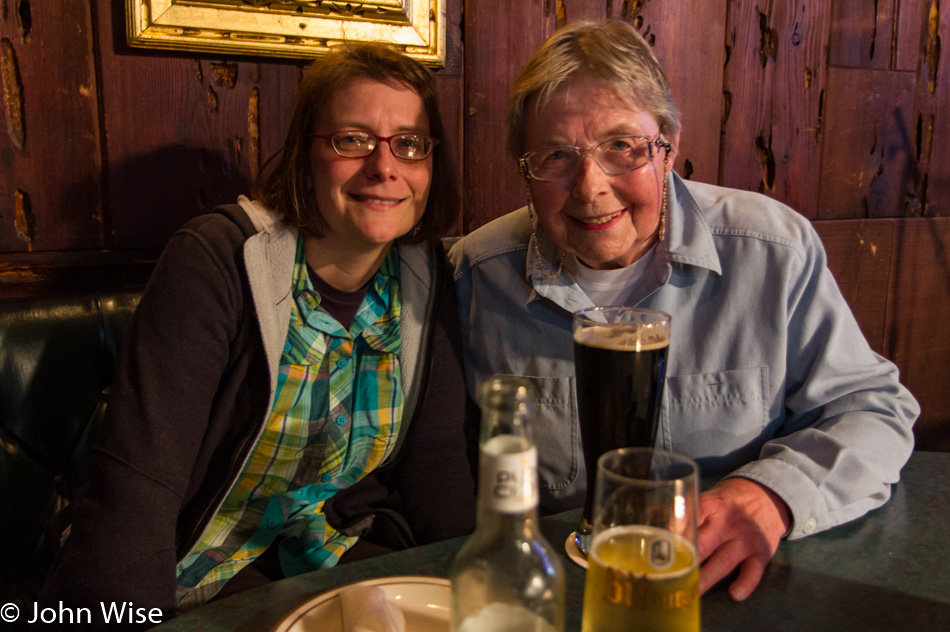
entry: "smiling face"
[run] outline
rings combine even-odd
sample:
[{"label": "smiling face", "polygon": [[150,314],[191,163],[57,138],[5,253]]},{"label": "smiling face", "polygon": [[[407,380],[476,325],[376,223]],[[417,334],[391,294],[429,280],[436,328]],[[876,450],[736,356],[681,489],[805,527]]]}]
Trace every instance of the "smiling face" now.
[{"label": "smiling face", "polygon": [[[336,254],[384,253],[395,239],[408,233],[423,216],[432,178],[432,155],[421,161],[408,161],[394,156],[388,143],[380,142],[373,153],[363,158],[345,158],[336,154],[328,139],[312,138],[310,157],[314,190],[319,211],[327,226],[326,235],[316,240],[330,246]],[[355,79],[335,94],[312,133],[332,134],[342,131],[364,131],[380,137],[409,132],[429,134],[429,124],[421,97],[411,89],[393,86],[370,79]]]},{"label": "smiling face", "polygon": [[[544,231],[558,247],[573,254],[589,267],[599,269],[626,267],[641,257],[656,243],[665,174],[664,165],[665,151],[659,150],[648,164],[634,171],[615,175],[605,174],[592,157],[584,157],[574,180],[563,182],[529,181],[534,207]],[[529,108],[525,123],[527,152],[558,145],[569,145],[586,149],[614,138],[633,135],[656,139],[660,130],[652,116],[638,108],[606,84],[586,79],[574,79],[559,87],[545,106],[539,109]],[[674,151],[669,152],[669,165],[673,163]]]}]

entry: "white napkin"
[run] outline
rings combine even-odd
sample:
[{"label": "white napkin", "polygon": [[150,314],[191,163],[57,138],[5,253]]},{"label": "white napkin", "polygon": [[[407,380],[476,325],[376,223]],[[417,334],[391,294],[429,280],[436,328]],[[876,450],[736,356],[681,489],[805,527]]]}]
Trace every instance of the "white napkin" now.
[{"label": "white napkin", "polygon": [[343,632],[405,632],[405,618],[403,612],[396,603],[387,599],[384,591],[380,587],[366,586],[355,586],[342,592],[340,596],[343,619]]}]

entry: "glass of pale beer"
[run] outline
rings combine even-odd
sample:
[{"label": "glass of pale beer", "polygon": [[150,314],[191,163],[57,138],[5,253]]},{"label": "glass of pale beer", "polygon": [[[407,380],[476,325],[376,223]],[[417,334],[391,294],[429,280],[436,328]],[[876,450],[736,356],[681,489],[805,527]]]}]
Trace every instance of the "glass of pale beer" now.
[{"label": "glass of pale beer", "polygon": [[575,312],[573,322],[575,377],[578,414],[585,466],[587,473],[587,489],[581,521],[575,533],[574,544],[581,555],[586,556],[590,544],[594,489],[593,484],[598,458],[607,451],[623,447],[653,447],[661,409],[666,360],[669,346],[671,318],[668,314],[653,310],[628,307],[594,307]]},{"label": "glass of pale beer", "polygon": [[582,632],[700,632],[699,566],[697,552],[698,466],[692,459],[669,452],[644,448],[624,448],[610,451],[600,457],[596,472],[593,536],[589,553],[583,611]]}]

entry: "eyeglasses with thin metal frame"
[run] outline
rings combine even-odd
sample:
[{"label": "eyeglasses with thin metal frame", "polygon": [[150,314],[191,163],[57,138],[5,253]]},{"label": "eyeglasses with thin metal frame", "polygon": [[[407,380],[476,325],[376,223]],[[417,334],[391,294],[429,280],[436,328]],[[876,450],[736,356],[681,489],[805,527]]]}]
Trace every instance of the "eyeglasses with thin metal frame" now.
[{"label": "eyeglasses with thin metal frame", "polygon": [[673,146],[659,138],[653,139],[642,136],[626,136],[610,139],[586,149],[568,145],[547,147],[526,153],[519,159],[520,168],[525,176],[535,180],[547,182],[560,182],[573,180],[580,169],[583,157],[590,156],[603,172],[609,175],[616,175],[636,170],[648,164],[662,148],[669,152]]},{"label": "eyeglasses with thin metal frame", "polygon": [[435,147],[439,143],[439,139],[416,133],[407,133],[397,134],[386,137],[380,136],[364,131],[342,131],[331,134],[309,134],[309,136],[328,140],[335,153],[342,157],[349,158],[359,158],[371,155],[382,141],[388,143],[392,152],[396,157],[410,161],[420,161],[426,159],[431,154]]}]

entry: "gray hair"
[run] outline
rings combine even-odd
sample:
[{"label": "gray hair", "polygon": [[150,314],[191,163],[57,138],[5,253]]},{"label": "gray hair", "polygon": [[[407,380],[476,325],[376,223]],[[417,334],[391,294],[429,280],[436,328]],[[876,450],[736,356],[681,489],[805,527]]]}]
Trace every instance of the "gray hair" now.
[{"label": "gray hair", "polygon": [[507,120],[507,151],[515,160],[525,152],[526,119],[528,107],[540,108],[546,105],[557,88],[574,78],[587,78],[601,81],[612,86],[620,96],[629,99],[638,109],[650,113],[657,122],[662,140],[673,143],[681,127],[679,112],[671,93],[667,77],[650,46],[633,26],[618,20],[610,20],[605,22],[580,21],[569,24],[557,31],[537,50],[516,79],[509,101]]}]

